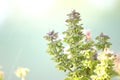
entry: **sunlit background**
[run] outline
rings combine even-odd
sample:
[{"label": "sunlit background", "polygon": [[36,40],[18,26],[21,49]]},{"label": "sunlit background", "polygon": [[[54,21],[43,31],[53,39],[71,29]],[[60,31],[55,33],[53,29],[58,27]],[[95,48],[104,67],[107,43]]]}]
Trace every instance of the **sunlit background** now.
[{"label": "sunlit background", "polygon": [[45,51],[47,47],[46,42],[43,38],[44,35],[50,30],[54,29],[54,30],[59,32],[60,33],[66,29],[65,22],[66,16],[71,10],[76,9],[76,11],[80,12],[82,20],[82,23],[86,30],[87,29],[91,29],[93,38],[101,32],[103,32],[108,35],[110,35],[111,39],[110,40],[113,44],[111,47],[112,50],[117,53],[120,53],[120,4],[120,0],[0,0],[0,65],[3,67],[2,70],[5,74],[5,76],[4,80],[20,80],[14,74],[15,69],[19,66],[21,66],[26,67],[30,69],[30,71],[26,77],[26,80],[63,80],[65,76],[65,72],[59,71],[55,68],[55,63],[50,60],[51,58]]}]

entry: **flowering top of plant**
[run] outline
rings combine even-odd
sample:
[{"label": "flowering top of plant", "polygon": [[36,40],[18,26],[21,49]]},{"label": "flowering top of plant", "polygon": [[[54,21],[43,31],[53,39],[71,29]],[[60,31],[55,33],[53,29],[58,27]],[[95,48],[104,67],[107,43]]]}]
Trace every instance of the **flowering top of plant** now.
[{"label": "flowering top of plant", "polygon": [[51,31],[48,33],[46,34],[49,35],[44,37],[48,40],[53,40],[57,39],[58,35],[58,33],[55,33],[53,29],[52,31]]},{"label": "flowering top of plant", "polygon": [[28,68],[18,67],[16,71],[15,72],[16,76],[21,78],[21,80],[25,80],[25,76],[28,74],[29,70]]},{"label": "flowering top of plant", "polygon": [[[53,60],[57,63],[56,67],[60,70],[62,70],[66,72],[67,74],[65,80],[110,80],[113,75],[115,75],[115,67],[114,61],[116,60],[115,57],[116,59],[114,52],[110,51],[109,49],[111,44],[108,40],[110,39],[110,37],[102,33],[98,36],[96,37],[95,41],[92,39],[90,30],[85,30],[81,23],[79,22],[81,21],[79,12],[77,12],[74,10],[69,14],[67,15],[68,17],[67,21],[66,19],[67,27],[68,27],[66,31],[63,32],[64,37],[63,40],[59,39],[58,34],[57,32],[54,32],[54,30],[50,32],[45,36],[44,37],[48,42],[48,47],[47,51],[51,56],[52,54],[52,60]],[[119,68],[120,70],[120,67]]]}]

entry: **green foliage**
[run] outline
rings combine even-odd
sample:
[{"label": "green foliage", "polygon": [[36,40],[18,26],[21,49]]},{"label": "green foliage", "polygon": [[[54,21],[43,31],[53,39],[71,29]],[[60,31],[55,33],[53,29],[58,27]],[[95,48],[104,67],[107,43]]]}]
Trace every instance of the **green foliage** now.
[{"label": "green foliage", "polygon": [[99,42],[96,43],[96,47],[100,50],[104,50],[105,48],[109,48],[111,46],[109,45],[113,45],[109,42],[108,43],[109,36],[105,35],[102,33],[100,35],[96,37],[96,40]]},{"label": "green foliage", "polygon": [[67,74],[65,79],[63,80],[110,80],[113,74],[113,62],[114,58],[112,54],[111,53],[107,53],[107,51],[111,44],[112,43],[108,42],[109,38],[106,34],[105,36],[102,32],[99,36],[96,37],[96,41],[93,41],[91,37],[90,31],[85,31],[81,24],[80,23],[81,19],[80,18],[80,14],[74,10],[73,9],[72,13],[68,14],[68,19],[66,20],[67,26],[68,27],[67,30],[63,32],[64,37],[63,40],[59,39],[58,37],[58,33],[55,33],[54,30],[50,32],[45,36],[44,37],[48,42],[48,47],[47,51],[51,56],[52,54],[52,60],[53,60],[57,63],[56,67],[60,70],[65,71]]}]

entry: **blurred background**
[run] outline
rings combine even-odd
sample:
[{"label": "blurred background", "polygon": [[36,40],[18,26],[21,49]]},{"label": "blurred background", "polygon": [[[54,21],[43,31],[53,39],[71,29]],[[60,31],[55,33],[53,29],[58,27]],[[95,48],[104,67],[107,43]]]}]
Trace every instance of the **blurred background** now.
[{"label": "blurred background", "polygon": [[2,67],[1,71],[4,71],[5,76],[4,80],[21,80],[15,76],[14,72],[17,68],[19,66],[26,67],[30,69],[30,71],[26,77],[26,80],[63,80],[65,76],[65,72],[59,71],[55,68],[55,63],[51,61],[51,56],[49,56],[46,52],[47,45],[45,44],[47,43],[43,38],[44,35],[50,30],[54,30],[59,32],[60,34],[67,28],[65,24],[66,24],[65,21],[67,18],[66,14],[70,13],[73,9],[74,9],[79,12],[80,12],[82,21],[81,23],[82,23],[85,29],[90,29],[92,33],[93,38],[97,35],[98,35],[102,32],[103,32],[111,37],[110,41],[112,42],[111,50],[112,50],[116,53],[120,53],[120,0],[0,0],[0,64]]}]

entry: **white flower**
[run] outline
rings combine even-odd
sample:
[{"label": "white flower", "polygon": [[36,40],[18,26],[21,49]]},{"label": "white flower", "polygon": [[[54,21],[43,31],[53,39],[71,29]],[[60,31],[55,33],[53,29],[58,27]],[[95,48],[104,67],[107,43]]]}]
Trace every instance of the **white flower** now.
[{"label": "white flower", "polygon": [[71,53],[70,55],[69,53],[67,56],[68,59],[71,59],[72,57]]},{"label": "white flower", "polygon": [[100,60],[105,60],[109,58],[104,54],[106,53],[102,52],[100,54],[99,52],[97,59]]},{"label": "white flower", "polygon": [[16,76],[22,78],[22,80],[24,80],[25,75],[26,76],[29,71],[29,69],[28,68],[18,67],[16,71],[15,72]]}]

